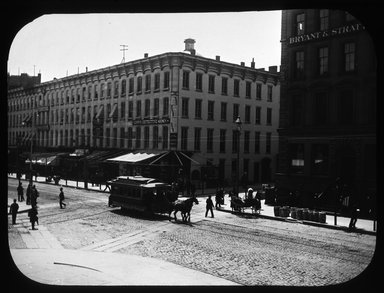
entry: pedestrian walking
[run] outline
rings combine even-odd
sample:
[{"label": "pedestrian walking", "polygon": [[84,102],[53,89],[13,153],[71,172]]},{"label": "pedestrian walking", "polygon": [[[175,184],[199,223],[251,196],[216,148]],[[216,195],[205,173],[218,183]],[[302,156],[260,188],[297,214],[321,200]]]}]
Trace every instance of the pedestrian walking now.
[{"label": "pedestrian walking", "polygon": [[37,198],[39,197],[39,193],[35,185],[33,185],[31,191],[31,198],[30,196],[31,204],[32,206],[36,206],[37,204]]},{"label": "pedestrian walking", "polygon": [[224,190],[220,187],[216,192],[215,203],[215,207],[216,209],[221,208],[221,204],[224,204]]},{"label": "pedestrian walking", "polygon": [[11,204],[9,213],[12,215],[12,225],[15,225],[16,223],[16,218],[19,207],[18,203],[17,205],[17,201],[15,198],[12,204]]},{"label": "pedestrian walking", "polygon": [[20,202],[24,201],[24,197],[23,193],[24,187],[23,189],[22,184],[20,181],[19,184],[17,188],[18,196],[18,201]]},{"label": "pedestrian walking", "polygon": [[26,203],[27,205],[31,205],[31,201],[32,187],[30,183],[29,183],[27,187],[26,194],[27,200],[26,198]]},{"label": "pedestrian walking", "polygon": [[32,230],[37,230],[37,228],[35,228],[35,223],[39,224],[38,223],[38,218],[37,214],[38,216],[37,208],[34,204],[30,210],[29,209],[28,216],[29,216],[32,227]]},{"label": "pedestrian walking", "polygon": [[211,198],[211,195],[209,195],[207,200],[206,201],[206,210],[205,217],[207,217],[208,213],[209,210],[211,213],[211,217],[214,218],[213,209],[213,202]]},{"label": "pedestrian walking", "polygon": [[66,207],[66,203],[64,201],[65,199],[64,194],[62,186],[60,189],[59,198],[60,209],[63,209],[63,206]]},{"label": "pedestrian walking", "polygon": [[356,203],[353,203],[351,209],[351,217],[349,225],[349,230],[352,230],[356,228],[355,226],[357,221],[359,211],[358,207]]}]

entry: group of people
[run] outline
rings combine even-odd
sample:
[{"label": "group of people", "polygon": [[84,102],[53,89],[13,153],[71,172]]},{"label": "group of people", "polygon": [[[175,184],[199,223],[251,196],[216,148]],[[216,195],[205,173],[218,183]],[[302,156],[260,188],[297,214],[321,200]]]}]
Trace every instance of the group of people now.
[{"label": "group of people", "polygon": [[[28,216],[30,219],[32,230],[38,230],[35,228],[35,224],[40,224],[38,223],[37,198],[39,197],[39,193],[35,185],[33,185],[30,183],[27,188],[26,193],[26,204],[31,205],[31,209],[28,212]],[[17,215],[19,208],[17,201],[22,202],[24,201],[24,189],[21,182],[19,180],[19,184],[17,188],[18,200],[14,199],[10,207],[9,213],[11,214],[12,218],[12,224],[16,226],[16,221]],[[63,189],[61,186],[59,196],[59,204],[61,209],[65,208],[66,206]]]}]

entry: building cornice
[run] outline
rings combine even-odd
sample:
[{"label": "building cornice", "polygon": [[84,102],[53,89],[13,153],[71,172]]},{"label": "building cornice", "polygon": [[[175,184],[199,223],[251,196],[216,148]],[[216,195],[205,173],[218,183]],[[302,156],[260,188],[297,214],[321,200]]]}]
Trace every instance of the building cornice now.
[{"label": "building cornice", "polygon": [[280,73],[266,71],[262,69],[257,69],[245,66],[208,58],[202,56],[189,54],[180,52],[170,52],[114,65],[61,78],[56,78],[50,81],[44,82],[27,89],[21,88],[13,89],[8,91],[9,94],[14,94],[20,92],[33,92],[41,88],[57,89],[65,87],[81,86],[92,82],[124,77],[128,77],[131,75],[135,76],[140,73],[144,74],[148,71],[152,72],[157,69],[161,70],[168,66],[169,67],[177,66],[190,68],[192,71],[201,70],[206,73],[211,72],[218,75],[225,74],[231,77],[237,77],[241,79],[250,79],[254,81],[261,80],[263,83],[270,82],[276,85],[280,79]]}]

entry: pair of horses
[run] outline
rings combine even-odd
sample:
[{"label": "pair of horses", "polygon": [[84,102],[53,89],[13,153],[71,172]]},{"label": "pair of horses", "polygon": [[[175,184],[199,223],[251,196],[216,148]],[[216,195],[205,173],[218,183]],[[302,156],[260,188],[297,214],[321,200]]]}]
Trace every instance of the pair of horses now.
[{"label": "pair of horses", "polygon": [[175,222],[177,219],[176,215],[179,210],[182,216],[182,221],[185,222],[190,222],[190,214],[193,204],[199,204],[199,203],[196,197],[194,197],[184,200],[177,200],[171,203],[170,202],[169,213],[169,221],[171,221],[171,215],[172,211],[174,212],[174,216]]}]

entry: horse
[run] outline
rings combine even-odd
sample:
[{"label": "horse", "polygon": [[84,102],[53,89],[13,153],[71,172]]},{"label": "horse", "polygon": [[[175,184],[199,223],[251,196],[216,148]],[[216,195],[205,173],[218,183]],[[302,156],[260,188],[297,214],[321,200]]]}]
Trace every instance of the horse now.
[{"label": "horse", "polygon": [[243,212],[244,210],[244,203],[241,198],[235,195],[232,195],[231,198],[230,207],[231,205],[232,212],[235,211],[239,212]]},{"label": "horse", "polygon": [[176,222],[177,219],[176,214],[179,210],[180,211],[182,215],[182,221],[184,222],[189,221],[190,223],[190,212],[194,203],[199,205],[199,203],[196,197],[194,197],[184,200],[177,200],[170,205],[169,214],[169,221],[171,221],[171,214],[173,210],[174,212],[174,216]]}]

